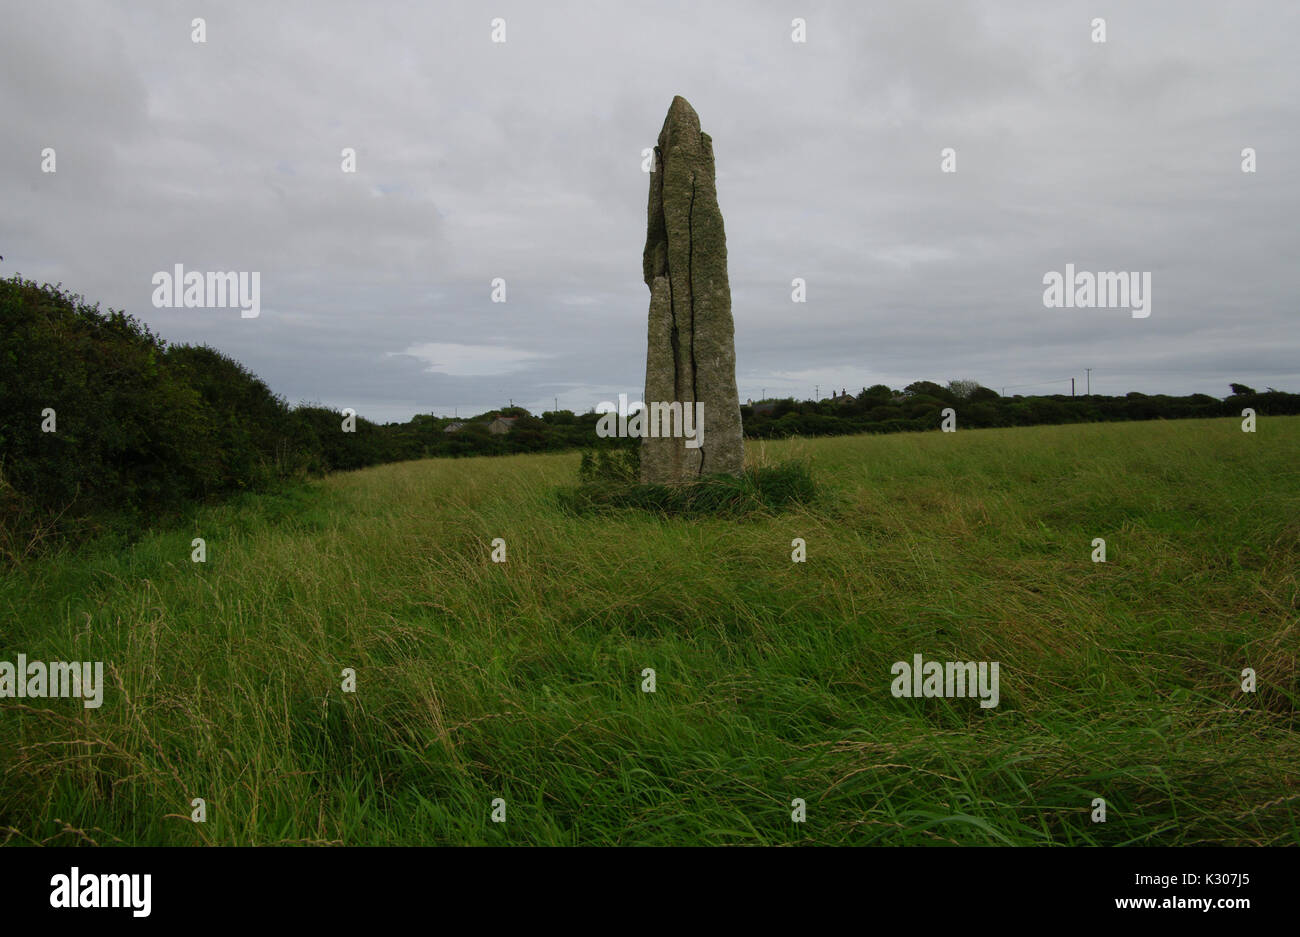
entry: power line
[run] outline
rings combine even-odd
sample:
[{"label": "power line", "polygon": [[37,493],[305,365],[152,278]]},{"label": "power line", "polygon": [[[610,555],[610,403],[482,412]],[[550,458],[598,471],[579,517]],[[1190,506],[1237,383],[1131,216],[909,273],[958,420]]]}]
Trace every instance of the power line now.
[{"label": "power line", "polygon": [[1037,382],[1015,385],[1006,385],[1002,387],[1002,395],[1005,395],[1005,390],[1009,388],[1013,389],[1021,387],[1034,386],[1041,386],[1054,383],[1065,383],[1073,381],[1075,378],[1065,378],[1063,379]]}]

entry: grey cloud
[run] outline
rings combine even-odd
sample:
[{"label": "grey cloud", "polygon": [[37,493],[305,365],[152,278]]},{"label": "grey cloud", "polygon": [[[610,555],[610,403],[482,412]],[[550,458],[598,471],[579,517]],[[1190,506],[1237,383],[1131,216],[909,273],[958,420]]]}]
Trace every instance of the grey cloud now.
[{"label": "grey cloud", "polygon": [[[13,4],[0,35],[0,101],[7,128],[0,154],[0,273],[54,281],[137,315],[170,340],[210,343],[245,363],[290,400],[317,400],[384,420],[517,403],[585,409],[643,383],[647,295],[641,276],[647,181],[639,166],[675,93],[691,99],[714,142],[732,278],[741,397],[969,376],[995,387],[1093,374],[1094,390],[1226,394],[1228,379],[1300,390],[1295,154],[1300,71],[1292,65],[1300,13],[1286,4],[1149,3],[1098,10],[1095,3],[807,3],[620,4],[503,2],[487,14],[479,4],[230,3],[194,11],[166,3]],[[263,315],[250,321],[229,310],[153,310],[149,277],[173,266],[261,271]],[[1153,316],[1133,321],[1124,310],[1043,309],[1041,277],[1070,263],[1081,269],[1153,271]],[[492,346],[537,354],[497,374],[435,372],[405,351],[425,346]],[[1241,147],[1258,148],[1259,173],[1239,172]],[[808,19],[808,45],[789,42],[791,17]],[[508,43],[489,43],[491,16],[507,18]],[[59,173],[39,172],[42,146],[57,147]],[[207,17],[208,43],[190,43],[191,17]],[[957,148],[958,173],[938,172],[942,147]],[[1092,17],[1107,17],[1108,43],[1089,42]],[[807,278],[809,303],[790,303],[790,280]],[[507,279],[509,302],[490,302],[492,278]],[[358,173],[340,172],[342,148],[357,149]]]}]

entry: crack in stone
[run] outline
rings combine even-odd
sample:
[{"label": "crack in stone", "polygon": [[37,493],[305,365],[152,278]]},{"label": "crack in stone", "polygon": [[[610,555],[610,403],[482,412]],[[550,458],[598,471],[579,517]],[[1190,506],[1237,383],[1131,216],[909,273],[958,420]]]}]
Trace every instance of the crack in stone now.
[{"label": "crack in stone", "polygon": [[[688,208],[688,281],[690,288],[690,319],[691,335],[690,348],[691,370],[691,398],[689,402],[683,400],[683,409],[687,406],[694,407],[698,397],[698,373],[695,354],[695,313],[694,294],[696,285],[693,278],[693,214],[696,192],[696,176],[692,171],[691,182],[691,196]],[[701,444],[698,477],[703,475],[706,456],[704,448]],[[696,431],[698,439],[701,430],[697,425]]]},{"label": "crack in stone", "polygon": [[[665,217],[663,236],[664,275],[667,279],[669,294],[669,308],[671,323],[669,339],[672,352],[673,370],[673,389],[675,397],[681,398],[681,376],[677,365],[680,360],[680,335],[677,321],[668,244],[668,231]],[[659,196],[657,202],[663,212],[663,186],[666,173],[666,164],[660,148],[656,146],[655,153],[659,175],[656,184]]]}]

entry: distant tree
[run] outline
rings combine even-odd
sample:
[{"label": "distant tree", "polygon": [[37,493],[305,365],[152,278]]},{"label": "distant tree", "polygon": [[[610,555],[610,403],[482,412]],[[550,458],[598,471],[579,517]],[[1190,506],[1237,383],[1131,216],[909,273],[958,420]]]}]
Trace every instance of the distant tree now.
[{"label": "distant tree", "polygon": [[969,400],[976,391],[980,389],[981,385],[976,381],[971,379],[957,379],[949,382],[948,389],[958,400]]},{"label": "distant tree", "polygon": [[905,396],[914,398],[919,397],[933,398],[945,404],[951,404],[957,402],[955,395],[947,388],[931,381],[916,381],[906,387],[903,392]]},{"label": "distant tree", "polygon": [[962,419],[967,427],[990,427],[997,426],[999,418],[997,408],[989,402],[978,402],[972,401],[962,410]]},{"label": "distant tree", "polygon": [[1237,383],[1231,383],[1230,386],[1232,392],[1232,396],[1249,395],[1255,395],[1258,391],[1246,385]]}]

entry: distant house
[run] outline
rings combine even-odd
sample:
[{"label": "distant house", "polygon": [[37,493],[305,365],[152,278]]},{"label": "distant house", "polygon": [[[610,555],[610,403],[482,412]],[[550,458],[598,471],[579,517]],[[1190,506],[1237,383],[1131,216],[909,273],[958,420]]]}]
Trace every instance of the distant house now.
[{"label": "distant house", "polygon": [[490,433],[498,435],[506,434],[512,430],[518,417],[498,417],[488,423],[487,429]]},{"label": "distant house", "polygon": [[459,431],[466,425],[462,422],[451,422],[443,430],[444,433],[454,433]]},{"label": "distant house", "polygon": [[857,401],[853,395],[848,394],[845,389],[840,392],[836,392],[832,391],[832,396],[828,398],[824,398],[819,402],[824,404],[841,405],[846,405]]}]

